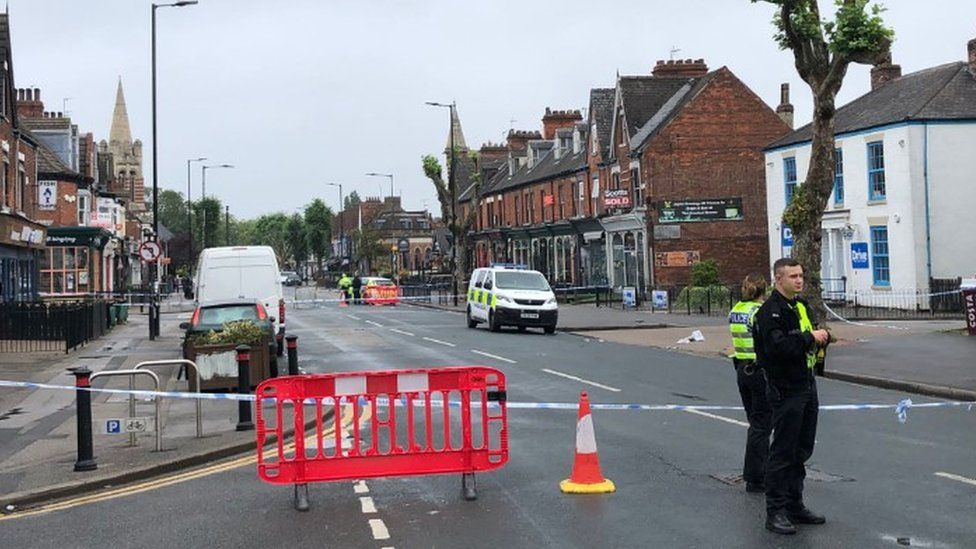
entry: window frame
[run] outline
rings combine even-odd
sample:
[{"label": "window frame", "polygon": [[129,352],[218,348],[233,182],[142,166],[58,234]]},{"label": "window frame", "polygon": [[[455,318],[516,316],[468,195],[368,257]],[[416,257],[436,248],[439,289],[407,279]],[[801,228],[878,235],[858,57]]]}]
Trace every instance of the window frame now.
[{"label": "window frame", "polygon": [[843,149],[839,147],[834,150],[835,168],[833,192],[834,196],[834,205],[840,207],[844,205],[845,200],[844,177],[843,168],[844,164],[843,153]]},{"label": "window frame", "polygon": [[[878,140],[866,143],[867,167],[868,197],[871,202],[883,201],[887,199],[886,184],[886,178],[884,160],[884,140]],[[872,159],[878,161],[878,165],[872,166]],[[880,187],[880,192],[876,192],[876,187]],[[873,157],[872,152],[880,153]]]},{"label": "window frame", "polygon": [[[890,287],[891,283],[890,248],[890,240],[887,225],[871,225],[869,228],[871,243],[871,260],[872,282],[874,286],[883,287]],[[883,234],[883,240],[879,238]]]},{"label": "window frame", "polygon": [[[783,157],[783,172],[785,205],[789,206],[795,194],[795,190],[797,186],[797,177],[796,156]],[[792,180],[790,177],[792,174]]]}]

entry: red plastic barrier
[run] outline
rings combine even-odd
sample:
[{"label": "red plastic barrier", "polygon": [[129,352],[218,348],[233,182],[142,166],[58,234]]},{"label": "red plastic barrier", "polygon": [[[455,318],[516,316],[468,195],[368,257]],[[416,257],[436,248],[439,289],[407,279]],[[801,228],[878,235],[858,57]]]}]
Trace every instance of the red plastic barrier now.
[{"label": "red plastic barrier", "polygon": [[372,305],[396,305],[399,301],[399,286],[367,286],[364,291],[364,299],[367,304]]},{"label": "red plastic barrier", "polygon": [[[481,472],[501,468],[508,460],[508,443],[505,375],[497,369],[481,366],[322,374],[282,377],[265,380],[257,388],[256,416],[258,476],[268,483],[301,485],[312,482],[394,476]],[[331,409],[335,418],[342,418],[343,406],[351,406],[353,422],[349,429],[351,437],[343,441],[343,429],[336,429],[323,436],[335,423],[324,422],[325,412]],[[370,415],[368,429],[360,426],[364,412]],[[276,435],[277,445],[264,448],[270,435]],[[284,436],[287,428],[293,428],[297,436]]]}]

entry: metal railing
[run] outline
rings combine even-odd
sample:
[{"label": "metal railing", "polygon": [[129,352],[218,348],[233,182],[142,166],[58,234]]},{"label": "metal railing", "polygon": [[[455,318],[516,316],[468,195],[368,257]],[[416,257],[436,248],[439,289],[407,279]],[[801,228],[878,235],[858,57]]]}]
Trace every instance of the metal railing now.
[{"label": "metal railing", "polygon": [[[138,370],[145,368],[164,366],[181,366],[181,372],[183,368],[188,366],[192,368],[195,381],[196,392],[199,394],[201,390],[201,386],[198,366],[193,361],[185,359],[171,359],[169,360],[164,360],[146,361],[138,363],[133,369]],[[203,438],[202,413],[202,400],[198,398],[195,401],[196,423],[196,438]],[[187,375],[187,382],[189,387],[189,375]]]},{"label": "metal railing", "polygon": [[61,351],[66,353],[82,345],[107,333],[110,328],[110,311],[111,303],[100,299],[81,299],[64,302],[21,302],[0,304],[0,352],[28,352]]},{"label": "metal railing", "polygon": [[[129,391],[135,391],[135,375],[147,375],[154,381],[154,391],[159,391],[159,378],[154,372],[147,370],[132,369],[130,370],[118,370],[97,372],[91,375],[90,380],[92,383],[97,378],[102,377],[129,376]],[[161,413],[160,397],[153,397],[155,406],[155,451],[162,451],[162,424],[160,420]],[[135,409],[136,403],[134,394],[130,393],[128,397],[129,407],[129,418],[135,418]],[[129,432],[129,446],[136,446],[136,432]]]}]

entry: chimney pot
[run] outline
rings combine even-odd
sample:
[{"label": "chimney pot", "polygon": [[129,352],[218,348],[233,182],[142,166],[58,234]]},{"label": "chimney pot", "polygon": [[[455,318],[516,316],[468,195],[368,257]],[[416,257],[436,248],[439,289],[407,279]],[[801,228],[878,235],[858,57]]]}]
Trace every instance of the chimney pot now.
[{"label": "chimney pot", "polygon": [[792,104],[790,104],[790,97],[789,84],[784,82],[781,86],[781,101],[776,110],[777,115],[792,129],[794,126],[794,108]]},{"label": "chimney pot", "polygon": [[41,101],[41,92],[40,88],[34,88],[34,97],[35,101]]},{"label": "chimney pot", "polygon": [[970,70],[976,76],[976,37],[968,42],[968,62]]}]

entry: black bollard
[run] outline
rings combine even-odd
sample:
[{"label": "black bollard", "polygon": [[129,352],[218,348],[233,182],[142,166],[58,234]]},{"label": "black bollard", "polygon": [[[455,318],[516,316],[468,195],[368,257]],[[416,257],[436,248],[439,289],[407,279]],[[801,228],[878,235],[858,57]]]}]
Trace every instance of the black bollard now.
[{"label": "black bollard", "polygon": [[[240,345],[236,347],[238,367],[238,393],[242,395],[250,393],[250,347],[246,345]],[[239,419],[236,428],[237,431],[246,431],[255,429],[251,419],[251,403],[244,400],[238,401],[239,407]]]},{"label": "black bollard", "polygon": [[97,466],[93,454],[92,422],[91,407],[91,393],[87,390],[90,386],[91,370],[83,367],[68,369],[76,378],[77,426],[77,460],[74,466],[74,472],[82,472],[96,470]]},{"label": "black bollard", "polygon": [[287,335],[285,339],[286,339],[288,359],[288,375],[294,376],[299,374],[298,366],[297,347],[297,341],[298,337],[294,335]]}]

